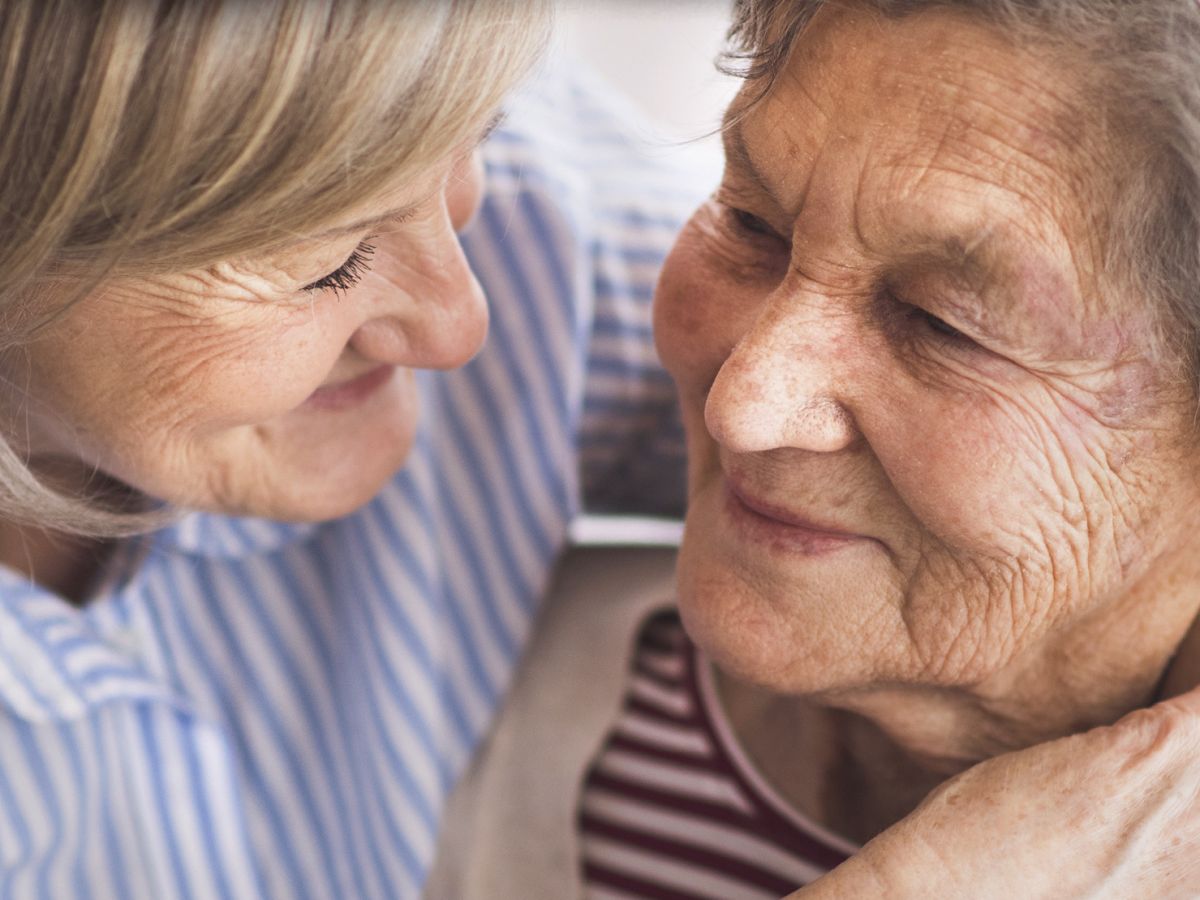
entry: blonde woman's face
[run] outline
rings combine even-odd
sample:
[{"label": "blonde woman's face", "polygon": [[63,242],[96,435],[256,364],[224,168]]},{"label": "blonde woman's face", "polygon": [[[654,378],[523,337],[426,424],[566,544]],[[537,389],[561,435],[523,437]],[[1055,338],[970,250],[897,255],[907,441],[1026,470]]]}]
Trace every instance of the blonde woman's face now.
[{"label": "blonde woman's face", "polygon": [[[406,460],[418,413],[413,370],[453,368],[463,364],[482,346],[487,326],[486,302],[455,237],[475,211],[482,186],[478,153],[458,153],[417,182],[346,219],[346,228],[295,246],[274,258],[231,262],[200,272],[111,284],[80,303],[18,357],[6,362],[4,375],[29,390],[24,411],[32,453],[70,457],[89,469],[96,467],[150,495],[189,507],[291,520],[316,520],[342,515],[367,501]],[[350,271],[331,278],[350,259]]]}]

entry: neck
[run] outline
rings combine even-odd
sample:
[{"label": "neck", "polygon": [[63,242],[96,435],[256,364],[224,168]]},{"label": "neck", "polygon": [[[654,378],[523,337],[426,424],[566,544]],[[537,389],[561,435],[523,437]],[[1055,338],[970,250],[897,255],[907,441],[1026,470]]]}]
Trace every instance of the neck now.
[{"label": "neck", "polygon": [[1156,699],[1163,700],[1174,697],[1200,686],[1200,617],[1196,618],[1167,667],[1157,693]]},{"label": "neck", "polygon": [[826,705],[826,699],[778,696],[719,674],[720,697],[738,739],[763,776],[797,809],[838,833],[862,845],[909,814],[937,785],[985,759],[1112,720],[1152,699],[1152,686],[1138,692],[1141,702],[1102,703],[1099,708],[1117,711],[1110,715],[1020,716],[991,714],[970,703],[897,690],[837,700],[853,710]]},{"label": "neck", "polygon": [[748,755],[777,789],[805,813],[850,838],[863,843],[908,814],[937,784],[985,759],[1111,722],[1167,693],[1179,693],[1200,683],[1200,623],[1196,623],[1200,578],[1178,581],[1188,590],[1147,593],[1138,589],[1077,619],[989,678],[967,686],[879,685],[806,697],[784,696],[719,675],[720,694],[732,724]]},{"label": "neck", "polygon": [[[36,526],[0,520],[0,563],[23,575],[35,584],[81,606],[113,545],[113,541],[85,537]],[[135,494],[121,484],[74,460],[61,457],[39,457],[34,464],[40,480],[67,494],[89,495],[113,509],[135,509],[141,501]]]},{"label": "neck", "polygon": [[82,605],[102,563],[106,546],[104,542],[7,522],[0,522],[0,563],[18,572],[40,586],[78,605]]},{"label": "neck", "polygon": [[719,699],[746,754],[770,784],[796,809],[842,836],[862,844],[909,813],[946,775],[936,768],[918,763],[866,717],[814,703],[811,699],[781,696],[733,679],[716,670]]}]

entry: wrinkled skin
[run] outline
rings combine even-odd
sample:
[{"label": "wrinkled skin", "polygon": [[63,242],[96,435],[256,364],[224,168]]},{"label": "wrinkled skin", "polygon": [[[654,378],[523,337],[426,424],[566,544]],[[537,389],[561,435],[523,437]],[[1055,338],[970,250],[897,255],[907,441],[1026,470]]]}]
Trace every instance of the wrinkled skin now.
[{"label": "wrinkled skin", "polygon": [[1137,148],[1131,138],[1106,132],[1079,90],[1085,80],[1065,57],[1016,48],[986,26],[944,9],[891,20],[839,5],[821,11],[768,96],[749,105],[757,84],[748,84],[731,110],[725,178],[716,194],[689,222],[662,275],[656,310],[658,349],[680,388],[688,432],[690,505],[680,565],[680,604],[689,631],[722,669],[741,682],[859,713],[935,783],[984,758],[1107,722],[1146,702],[1200,605],[1200,459],[1193,422],[1196,399],[1179,364],[1156,348],[1156,309],[1113,264],[1115,249],[1106,245],[1114,186]]},{"label": "wrinkled skin", "polygon": [[[76,305],[39,339],[4,361],[3,375],[26,390],[16,400],[30,428],[30,452],[73,460],[85,470],[95,467],[149,495],[189,507],[291,520],[325,519],[349,512],[370,498],[401,465],[409,452],[418,412],[412,369],[459,367],[476,352],[486,335],[487,313],[481,289],[468,268],[455,233],[467,223],[478,204],[482,173],[477,155],[469,148],[454,153],[421,179],[354,211],[329,234],[302,241],[274,258],[230,261],[203,271],[146,279],[116,279]],[[349,382],[383,364],[396,367],[388,383],[361,402],[336,408],[305,403],[317,388]],[[375,247],[369,270],[349,291],[303,289],[339,267],[364,239]],[[364,227],[357,224],[399,210],[405,213]]]},{"label": "wrinkled skin", "polygon": [[848,862],[789,897],[798,900],[847,900],[868,897],[920,900],[930,897],[961,897],[976,900],[1059,900],[1076,897],[1109,900],[1187,900],[1200,894],[1200,689],[1129,714],[1117,723],[987,760],[940,786],[912,814],[874,839]]}]

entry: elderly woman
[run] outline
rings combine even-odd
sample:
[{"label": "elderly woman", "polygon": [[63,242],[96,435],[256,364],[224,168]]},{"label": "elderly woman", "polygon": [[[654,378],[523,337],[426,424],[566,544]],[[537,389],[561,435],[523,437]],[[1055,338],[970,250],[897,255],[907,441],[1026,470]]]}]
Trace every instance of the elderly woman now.
[{"label": "elderly woman", "polygon": [[[605,101],[569,77],[541,83],[505,105],[510,120],[488,145],[488,196],[463,254],[456,237],[480,203],[478,144],[544,41],[545,10],[524,0],[405,4],[364,0],[12,2],[0,8],[0,253],[4,390],[0,434],[0,894],[57,898],[395,898],[416,896],[425,877],[444,800],[503,693],[552,563],[583,497],[620,508],[632,497],[664,511],[681,509],[680,453],[671,451],[671,387],[650,362],[648,297],[658,263],[694,194],[685,173],[637,159]],[[448,374],[481,349],[488,313],[473,268],[495,304],[491,341],[467,369]]]},{"label": "elderly woman", "polygon": [[[1101,762],[1084,754],[1096,741],[1046,745],[1057,772],[1014,808],[1001,791],[1022,766],[1003,755],[1103,725],[1195,683],[1192,629],[1200,607],[1200,10],[1193,1],[743,0],[735,29],[749,77],[725,120],[725,178],[681,234],[658,284],[656,344],[680,391],[688,438],[689,512],[678,564],[677,603],[693,648],[672,617],[642,618],[668,591],[650,571],[607,565],[632,580],[591,587],[545,623],[540,649],[493,740],[492,754],[458,799],[466,826],[448,831],[438,880],[466,898],[488,881],[498,896],[772,897],[804,885],[906,816],[952,776],[972,770],[917,810],[908,881],[874,857],[811,888],[831,896],[1010,896],[1196,896],[1199,853],[1186,832],[1198,782],[1169,777],[1198,745],[1163,717],[1091,734],[1115,750]],[[1139,785],[1136,815],[1088,807],[1127,777]],[[542,826],[538,838],[515,839],[486,826],[498,814]],[[949,821],[964,786],[986,784],[973,816]],[[616,626],[578,618],[605,593]],[[539,860],[511,893],[513,859]],[[562,736],[569,708],[587,734]],[[1076,851],[1065,837],[1107,835]],[[624,665],[604,662],[624,646]]]}]

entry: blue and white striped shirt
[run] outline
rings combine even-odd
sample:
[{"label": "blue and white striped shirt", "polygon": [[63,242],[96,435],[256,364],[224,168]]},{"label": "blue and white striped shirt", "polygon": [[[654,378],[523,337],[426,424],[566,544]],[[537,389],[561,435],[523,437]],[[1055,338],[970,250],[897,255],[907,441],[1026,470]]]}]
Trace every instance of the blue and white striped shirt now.
[{"label": "blue and white striped shirt", "polygon": [[411,461],[373,502],[345,519],[314,527],[194,513],[155,535],[121,544],[87,606],[78,609],[7,570],[0,572],[0,898],[314,898],[416,898],[432,856],[442,805],[503,695],[569,522],[582,507],[677,513],[683,494],[683,450],[671,387],[652,356],[649,304],[656,271],[680,223],[706,186],[705,178],[641,153],[606,98],[562,78],[540,82],[512,102],[508,123],[487,146],[488,196],[465,244],[493,306],[486,349],[462,371],[421,375],[422,419]]}]

